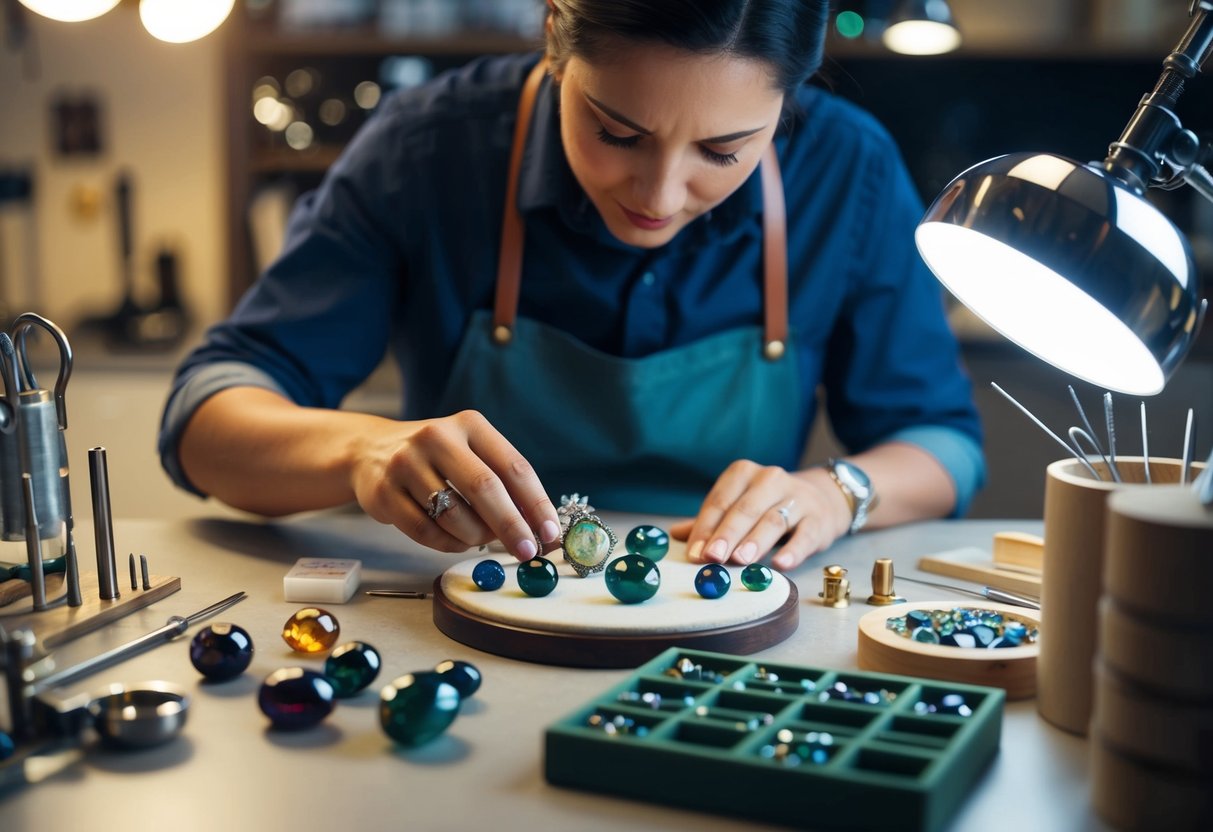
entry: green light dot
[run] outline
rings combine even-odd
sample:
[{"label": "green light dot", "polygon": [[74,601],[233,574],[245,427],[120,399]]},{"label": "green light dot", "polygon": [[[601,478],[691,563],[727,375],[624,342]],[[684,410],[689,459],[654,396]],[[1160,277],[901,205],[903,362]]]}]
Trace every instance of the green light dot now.
[{"label": "green light dot", "polygon": [[840,35],[846,38],[856,38],[860,36],[864,29],[865,22],[863,17],[859,14],[853,11],[843,11],[838,14],[836,18],[835,25],[837,30]]}]

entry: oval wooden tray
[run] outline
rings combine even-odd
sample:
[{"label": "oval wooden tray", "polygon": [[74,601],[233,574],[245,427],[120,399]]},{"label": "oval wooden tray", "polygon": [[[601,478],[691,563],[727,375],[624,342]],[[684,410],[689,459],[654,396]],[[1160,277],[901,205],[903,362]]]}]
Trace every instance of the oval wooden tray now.
[{"label": "oval wooden tray", "polygon": [[1004,688],[1009,699],[1024,699],[1034,697],[1036,684],[1036,662],[1039,651],[1039,643],[1018,647],[993,649],[954,647],[916,642],[889,629],[886,622],[915,610],[928,611],[961,607],[998,611],[1039,627],[1038,613],[1021,607],[987,602],[958,604],[954,599],[887,606],[867,613],[859,621],[857,660],[860,669]]}]

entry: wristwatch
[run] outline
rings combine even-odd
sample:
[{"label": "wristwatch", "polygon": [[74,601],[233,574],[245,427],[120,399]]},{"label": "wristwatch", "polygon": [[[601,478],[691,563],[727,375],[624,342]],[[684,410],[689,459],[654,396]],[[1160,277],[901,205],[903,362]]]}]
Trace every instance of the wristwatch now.
[{"label": "wristwatch", "polygon": [[853,534],[862,528],[867,521],[869,512],[877,503],[877,496],[866,473],[857,466],[847,460],[830,458],[825,467],[832,479],[842,492],[852,512],[852,521],[847,534]]}]

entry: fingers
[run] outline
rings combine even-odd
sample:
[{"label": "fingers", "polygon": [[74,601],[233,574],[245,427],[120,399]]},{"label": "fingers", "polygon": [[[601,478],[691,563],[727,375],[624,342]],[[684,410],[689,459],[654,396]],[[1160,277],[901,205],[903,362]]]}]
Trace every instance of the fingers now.
[{"label": "fingers", "polygon": [[841,503],[832,484],[819,482],[818,472],[801,476],[773,466],[761,466],[753,462],[741,461],[729,466],[710,492],[687,534],[687,556],[690,561],[752,563],[784,541],[782,548],[772,560],[772,565],[780,569],[795,568],[811,555],[828,547],[847,528],[839,525],[838,508],[830,500]]},{"label": "fingers", "polygon": [[[523,456],[479,414],[469,411],[450,417],[457,429],[449,434],[445,431],[432,440],[431,462],[437,470],[442,472],[466,502],[469,514],[473,514],[489,531],[491,537],[502,541],[510,553],[520,560],[527,560],[539,554],[540,544],[551,542],[560,535],[556,512],[533,469]],[[438,518],[440,523],[447,517],[445,513]]]}]

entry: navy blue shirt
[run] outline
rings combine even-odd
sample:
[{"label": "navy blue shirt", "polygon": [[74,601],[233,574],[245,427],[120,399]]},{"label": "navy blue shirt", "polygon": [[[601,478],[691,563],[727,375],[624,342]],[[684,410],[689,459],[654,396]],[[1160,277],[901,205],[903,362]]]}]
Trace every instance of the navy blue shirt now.
[{"label": "navy blue shirt", "polygon": [[[231,385],[255,385],[277,390],[303,406],[336,407],[392,350],[405,378],[404,418],[432,418],[471,313],[492,307],[508,165],[520,88],[537,55],[486,58],[387,99],[330,170],[318,190],[300,198],[292,214],[283,251],[225,321],[217,324],[178,370],[162,425],[160,451],[165,468],[181,486],[192,489],[177,460],[177,444],[189,416],[208,396]],[[935,454],[957,483],[959,514],[984,479],[979,422],[955,341],[944,320],[941,289],[918,257],[911,235],[923,210],[891,137],[869,115],[818,87],[801,87],[776,138],[787,202],[789,315],[804,390],[823,388],[834,434],[853,453],[891,439],[912,442]],[[691,223],[668,244],[653,250],[626,245],[610,233],[570,172],[561,144],[556,90],[548,78],[540,91],[523,162],[518,200],[527,228],[518,314],[569,331],[586,344],[612,356],[639,357],[761,321],[762,191],[758,172],[711,212]],[[815,415],[810,394],[801,425],[806,440]],[[569,309],[593,309],[571,324]]]}]

